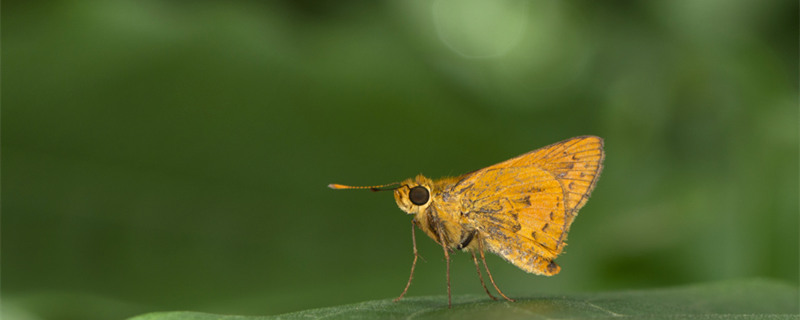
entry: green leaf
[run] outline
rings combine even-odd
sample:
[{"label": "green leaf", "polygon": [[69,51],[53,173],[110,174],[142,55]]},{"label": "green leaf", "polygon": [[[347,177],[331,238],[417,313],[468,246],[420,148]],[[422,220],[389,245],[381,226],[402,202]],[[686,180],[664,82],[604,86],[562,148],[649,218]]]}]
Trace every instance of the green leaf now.
[{"label": "green leaf", "polygon": [[448,310],[446,296],[408,298],[396,303],[390,299],[370,301],[342,306],[308,310],[273,316],[236,316],[189,312],[163,312],[147,314],[135,317],[129,320],[262,320],[285,319],[428,319],[581,319],[629,318],[642,319],[798,319],[799,301],[798,288],[789,284],[766,280],[746,280],[742,281],[729,281],[672,288],[549,296],[534,296],[519,298],[517,302],[493,301],[486,297],[471,295],[453,297],[453,308]]}]

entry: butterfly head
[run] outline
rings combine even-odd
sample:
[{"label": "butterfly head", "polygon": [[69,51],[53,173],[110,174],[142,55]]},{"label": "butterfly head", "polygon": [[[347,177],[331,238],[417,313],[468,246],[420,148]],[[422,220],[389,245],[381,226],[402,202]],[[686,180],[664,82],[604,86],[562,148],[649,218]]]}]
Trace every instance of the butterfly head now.
[{"label": "butterfly head", "polygon": [[433,181],[423,175],[419,175],[414,178],[408,179],[400,183],[400,187],[394,190],[394,196],[399,208],[409,214],[417,214],[428,207],[432,200]]}]

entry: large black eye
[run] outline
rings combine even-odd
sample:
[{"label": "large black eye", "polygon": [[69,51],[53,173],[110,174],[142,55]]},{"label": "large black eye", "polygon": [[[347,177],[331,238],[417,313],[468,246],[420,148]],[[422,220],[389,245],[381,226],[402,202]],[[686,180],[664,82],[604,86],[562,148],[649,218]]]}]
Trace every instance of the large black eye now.
[{"label": "large black eye", "polygon": [[409,197],[411,202],[416,205],[423,205],[428,202],[429,198],[429,194],[428,190],[424,187],[420,186],[417,186],[410,189],[409,193]]}]

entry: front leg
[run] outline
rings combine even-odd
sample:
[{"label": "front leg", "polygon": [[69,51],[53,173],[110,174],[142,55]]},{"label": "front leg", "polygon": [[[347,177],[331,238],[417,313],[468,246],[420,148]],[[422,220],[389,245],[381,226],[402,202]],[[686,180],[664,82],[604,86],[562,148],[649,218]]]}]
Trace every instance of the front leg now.
[{"label": "front leg", "polygon": [[415,231],[416,221],[412,219],[412,239],[414,259],[413,260],[410,275],[407,283],[405,287],[400,296],[394,299],[393,301],[396,302],[403,298],[410,286],[412,281],[415,268],[419,255],[418,254],[415,237]]}]

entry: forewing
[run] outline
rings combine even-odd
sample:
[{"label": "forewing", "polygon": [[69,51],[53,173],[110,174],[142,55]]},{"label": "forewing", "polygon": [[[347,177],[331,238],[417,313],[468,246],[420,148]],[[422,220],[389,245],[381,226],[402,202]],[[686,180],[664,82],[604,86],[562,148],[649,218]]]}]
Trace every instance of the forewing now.
[{"label": "forewing", "polygon": [[464,206],[467,210],[467,217],[481,232],[489,249],[522,269],[533,273],[550,275],[559,272],[559,267],[551,261],[563,250],[567,232],[577,212],[585,203],[596,182],[603,161],[602,139],[595,137],[577,137],[542,148],[464,176],[456,185],[454,190],[463,194]]},{"label": "forewing", "polygon": [[578,210],[584,206],[595,186],[603,167],[604,156],[603,142],[601,138],[593,136],[580,136],[544,147],[514,159],[514,166],[523,167],[527,165],[533,165],[552,173],[564,189],[565,199],[564,203],[568,217],[567,222],[567,228],[576,215]]}]

